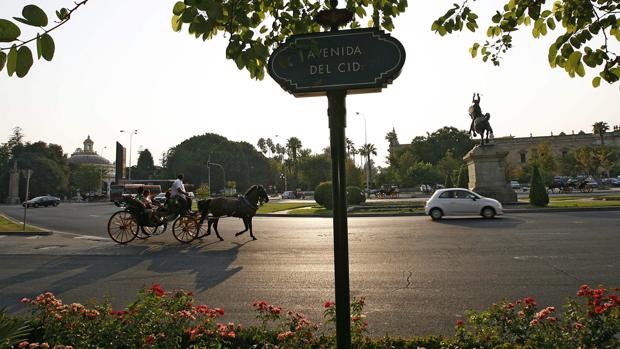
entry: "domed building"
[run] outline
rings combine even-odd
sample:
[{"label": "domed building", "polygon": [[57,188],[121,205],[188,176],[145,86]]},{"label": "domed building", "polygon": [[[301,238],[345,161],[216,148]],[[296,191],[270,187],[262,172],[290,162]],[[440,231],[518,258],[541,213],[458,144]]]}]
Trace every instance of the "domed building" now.
[{"label": "domed building", "polygon": [[[68,160],[69,163],[77,166],[82,165],[91,165],[99,167],[102,169],[102,182],[104,182],[107,188],[107,192],[109,193],[110,184],[114,182],[115,174],[115,166],[108,160],[98,154],[93,150],[94,144],[89,135],[83,143],[83,148],[77,148],[71,155]],[[101,194],[102,190],[100,189],[98,194]]]}]

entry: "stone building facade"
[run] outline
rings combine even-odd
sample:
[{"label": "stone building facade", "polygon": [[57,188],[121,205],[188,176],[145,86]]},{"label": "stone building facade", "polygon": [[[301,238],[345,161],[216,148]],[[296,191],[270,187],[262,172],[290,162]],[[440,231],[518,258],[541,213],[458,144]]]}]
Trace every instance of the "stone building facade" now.
[{"label": "stone building facade", "polygon": [[[507,166],[514,168],[520,167],[526,164],[533,148],[544,142],[548,142],[554,151],[557,157],[562,157],[582,146],[595,146],[601,144],[601,137],[597,134],[580,132],[575,134],[568,134],[560,133],[559,135],[543,136],[519,137],[499,137],[494,139],[493,142],[497,148],[508,152],[506,159]],[[620,147],[620,127],[616,126],[613,131],[607,132],[604,136],[604,145],[609,146]]]},{"label": "stone building facade", "polygon": [[[109,160],[99,155],[94,149],[94,144],[89,135],[83,143],[83,148],[77,148],[71,155],[68,160],[69,163],[77,165],[90,165],[95,166],[101,169],[101,178],[107,189],[108,194],[110,191],[110,185],[114,182],[115,176],[115,168],[114,164],[111,164]],[[97,192],[101,195],[101,187]]]}]

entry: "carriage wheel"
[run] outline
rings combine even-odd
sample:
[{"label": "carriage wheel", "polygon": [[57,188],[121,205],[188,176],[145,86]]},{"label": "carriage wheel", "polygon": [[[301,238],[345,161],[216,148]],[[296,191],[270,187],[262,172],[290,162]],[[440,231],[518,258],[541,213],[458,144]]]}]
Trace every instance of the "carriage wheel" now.
[{"label": "carriage wheel", "polygon": [[184,243],[188,243],[192,241],[197,237],[199,232],[199,228],[197,222],[193,217],[187,216],[181,216],[174,221],[173,226],[173,234],[177,240]]},{"label": "carriage wheel", "polygon": [[165,223],[164,225],[154,226],[156,227],[150,226],[142,226],[141,225],[140,230],[137,234],[136,237],[140,239],[146,239],[152,236],[159,235],[160,235],[165,232],[166,228],[166,227]]},{"label": "carriage wheel", "polygon": [[120,244],[125,244],[135,239],[137,235],[138,231],[138,225],[136,220],[132,214],[126,211],[118,211],[112,215],[108,222],[108,233],[111,238],[116,242]]},{"label": "carriage wheel", "polygon": [[585,187],[585,191],[588,193],[594,192],[593,191],[593,187],[588,185]]}]

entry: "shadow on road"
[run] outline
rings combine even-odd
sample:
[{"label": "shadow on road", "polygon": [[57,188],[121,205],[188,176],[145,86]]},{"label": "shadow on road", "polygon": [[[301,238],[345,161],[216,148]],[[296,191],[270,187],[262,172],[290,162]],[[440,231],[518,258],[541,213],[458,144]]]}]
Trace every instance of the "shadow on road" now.
[{"label": "shadow on road", "polygon": [[[195,243],[188,245],[181,245],[158,241],[146,241],[140,246],[112,246],[106,254],[88,255],[67,255],[50,258],[49,256],[29,256],[35,267],[28,271],[0,279],[0,307],[5,307],[12,312],[23,310],[23,306],[18,301],[23,297],[33,297],[40,293],[49,291],[61,296],[66,292],[87,287],[100,287],[101,283],[127,280],[127,288],[140,287],[139,282],[143,282],[149,287],[151,283],[160,281],[149,281],[149,274],[164,275],[179,275],[178,279],[188,283],[194,283],[193,290],[204,291],[214,287],[241,271],[242,267],[229,268],[237,258],[240,248],[246,243],[235,243],[230,249],[209,250],[205,247],[220,243]],[[133,289],[130,294],[136,294]]]},{"label": "shadow on road", "polygon": [[453,217],[445,218],[445,217],[440,220],[433,222],[436,224],[467,227],[473,228],[490,229],[511,229],[526,222],[525,219],[512,217],[499,217],[492,219],[486,219],[479,217]]}]

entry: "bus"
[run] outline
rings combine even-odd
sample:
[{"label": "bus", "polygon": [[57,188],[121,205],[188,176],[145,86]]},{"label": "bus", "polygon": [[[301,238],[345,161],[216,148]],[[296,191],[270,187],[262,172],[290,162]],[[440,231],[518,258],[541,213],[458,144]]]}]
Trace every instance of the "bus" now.
[{"label": "bus", "polygon": [[123,196],[128,194],[134,196],[140,193],[145,189],[148,189],[152,195],[156,195],[162,192],[161,186],[159,185],[148,184],[134,183],[127,183],[129,184],[115,185],[110,185],[110,202],[120,202]]}]

